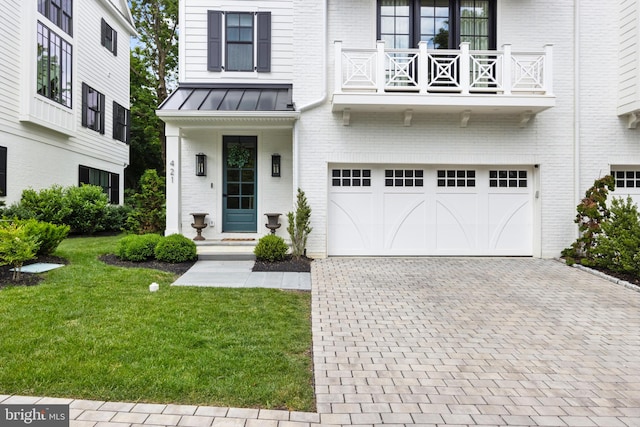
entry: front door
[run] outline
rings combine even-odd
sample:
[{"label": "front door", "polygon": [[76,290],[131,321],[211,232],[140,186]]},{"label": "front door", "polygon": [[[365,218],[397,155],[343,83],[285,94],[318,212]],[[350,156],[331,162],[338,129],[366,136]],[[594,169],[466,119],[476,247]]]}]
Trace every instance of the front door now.
[{"label": "front door", "polygon": [[223,217],[222,232],[257,232],[256,194],[257,136],[223,136]]}]

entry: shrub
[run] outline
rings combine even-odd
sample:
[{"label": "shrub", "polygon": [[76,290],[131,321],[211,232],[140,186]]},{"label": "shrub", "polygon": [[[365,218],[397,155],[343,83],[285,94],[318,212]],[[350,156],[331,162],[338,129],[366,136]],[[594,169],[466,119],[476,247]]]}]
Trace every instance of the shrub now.
[{"label": "shrub", "polygon": [[157,245],[163,238],[157,234],[146,234],[144,235],[128,235],[119,240],[116,247],[116,255],[123,260],[135,262],[142,262],[154,258],[155,254],[155,249]]},{"label": "shrub", "polygon": [[254,253],[257,259],[269,261],[269,262],[280,261],[284,259],[289,248],[288,246],[282,238],[273,234],[269,234],[260,238],[254,250]]},{"label": "shrub", "polygon": [[172,263],[177,263],[191,261],[195,260],[197,257],[196,245],[193,241],[179,234],[174,234],[162,238],[155,248],[155,256],[157,260]]},{"label": "shrub", "polygon": [[140,180],[140,193],[131,196],[134,205],[134,209],[127,221],[126,226],[127,230],[138,234],[161,232],[165,227],[165,208],[164,179],[153,169],[149,169],[143,174]]},{"label": "shrub", "polygon": [[36,237],[28,234],[24,226],[14,223],[12,223],[0,228],[0,265],[10,265],[14,268],[13,279],[19,279],[21,274],[21,268],[24,262],[35,258],[39,243]]},{"label": "shrub", "polygon": [[292,256],[299,257],[305,254],[306,245],[308,236],[312,229],[310,223],[311,208],[308,206],[306,197],[304,192],[298,188],[295,214],[292,212],[287,213],[288,223],[287,231],[289,233],[292,244]]},{"label": "shrub", "polygon": [[610,210],[610,219],[602,224],[602,233],[597,236],[595,247],[592,252],[594,256],[594,262],[597,266],[624,273],[640,274],[640,223],[638,209],[629,196],[626,200],[619,198],[613,198]]},{"label": "shrub", "polygon": [[3,208],[1,212],[2,218],[9,219],[15,219],[22,220],[31,219],[35,219],[35,213],[29,209],[25,208],[22,203],[16,202],[7,207]]},{"label": "shrub", "polygon": [[52,254],[63,240],[67,237],[70,229],[68,225],[58,225],[33,219],[22,221],[17,222],[25,227],[24,228],[28,235],[33,236],[40,242],[39,248],[36,253],[37,256],[43,256]]},{"label": "shrub", "polygon": [[108,198],[101,187],[93,185],[87,185],[85,184],[79,187],[68,187],[66,190],[66,202],[71,212],[64,221],[69,225],[72,231],[81,234],[92,234],[99,230],[99,226],[103,223],[106,209],[109,204]]},{"label": "shrub", "polygon": [[66,190],[62,187],[58,185],[53,185],[52,187],[36,191],[32,189],[27,189],[23,190],[19,206],[14,208],[22,213],[19,217],[25,219],[30,218],[34,218],[40,221],[49,222],[55,224],[65,224],[66,219],[72,214],[72,209],[68,204],[66,200]]},{"label": "shrub", "polygon": [[128,218],[132,211],[131,207],[124,205],[114,205],[108,204],[105,210],[105,213],[98,228],[100,231],[113,232],[119,232],[124,230]]}]

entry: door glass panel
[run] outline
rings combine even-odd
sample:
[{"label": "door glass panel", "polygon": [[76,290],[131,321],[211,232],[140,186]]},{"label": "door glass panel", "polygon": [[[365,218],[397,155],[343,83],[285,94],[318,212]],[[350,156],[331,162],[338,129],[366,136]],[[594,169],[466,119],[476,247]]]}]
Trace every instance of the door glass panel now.
[{"label": "door glass panel", "polygon": [[244,184],[243,182],[242,187],[242,194],[245,195],[253,195],[254,193],[254,184]]},{"label": "door glass panel", "polygon": [[254,206],[253,200],[254,202],[254,197],[242,197],[242,209],[253,209],[253,204]]},{"label": "door glass panel", "polygon": [[227,192],[228,195],[240,195],[240,188],[239,184],[235,183],[228,183]]},{"label": "door glass panel", "polygon": [[240,207],[240,198],[238,197],[228,197],[227,200],[227,208],[230,209],[239,209]]},{"label": "door glass panel", "polygon": [[246,182],[246,181],[250,181],[253,182],[254,180],[254,170],[243,170],[242,173],[242,180]]},{"label": "door glass panel", "polygon": [[227,177],[228,181],[239,181],[240,175],[240,171],[236,169],[228,169],[227,172]]},{"label": "door glass panel", "polygon": [[445,49],[449,48],[449,4],[448,0],[421,0],[420,12],[421,16],[420,40],[428,42],[428,48],[433,49]]}]

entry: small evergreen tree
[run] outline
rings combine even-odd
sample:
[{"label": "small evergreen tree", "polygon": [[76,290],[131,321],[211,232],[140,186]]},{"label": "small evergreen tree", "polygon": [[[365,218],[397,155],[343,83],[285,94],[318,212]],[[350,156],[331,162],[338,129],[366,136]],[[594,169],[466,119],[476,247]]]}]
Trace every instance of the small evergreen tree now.
[{"label": "small evergreen tree", "polygon": [[297,195],[297,199],[295,208],[295,212],[287,212],[288,224],[287,230],[291,240],[291,252],[294,257],[300,257],[304,255],[308,236],[312,230],[310,223],[311,208],[309,206],[304,192],[298,188]]},{"label": "small evergreen tree", "polygon": [[134,207],[133,211],[127,220],[126,228],[131,231],[139,234],[154,233],[161,232],[165,227],[165,185],[164,178],[160,177],[155,169],[148,169],[142,176],[140,180],[140,192],[132,196]]}]

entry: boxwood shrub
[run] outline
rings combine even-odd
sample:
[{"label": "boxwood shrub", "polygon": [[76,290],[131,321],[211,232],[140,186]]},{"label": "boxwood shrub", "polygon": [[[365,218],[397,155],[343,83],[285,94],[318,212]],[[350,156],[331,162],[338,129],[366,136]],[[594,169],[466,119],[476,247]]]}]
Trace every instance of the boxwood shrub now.
[{"label": "boxwood shrub", "polygon": [[261,238],[255,248],[254,253],[257,259],[271,262],[280,261],[284,259],[289,248],[288,246],[282,238],[273,234],[269,234]]},{"label": "boxwood shrub", "polygon": [[178,263],[197,260],[197,255],[196,246],[194,242],[184,236],[178,234],[174,234],[162,238],[155,248],[155,256],[158,261],[173,263]]},{"label": "boxwood shrub", "polygon": [[155,234],[145,234],[143,235],[128,235],[119,240],[116,247],[116,256],[123,260],[135,262],[140,262],[155,258],[155,248],[162,239],[161,235]]}]

